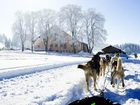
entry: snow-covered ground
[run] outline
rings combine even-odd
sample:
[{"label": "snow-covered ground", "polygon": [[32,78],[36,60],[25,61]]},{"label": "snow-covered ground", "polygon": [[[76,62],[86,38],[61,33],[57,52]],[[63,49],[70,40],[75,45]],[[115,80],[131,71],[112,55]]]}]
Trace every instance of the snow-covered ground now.
[{"label": "snow-covered ground", "polygon": [[16,51],[18,52],[12,51],[14,52],[4,51],[0,51],[0,80],[2,80],[4,78],[9,78],[14,77],[20,75],[32,73],[45,70],[48,69],[54,68],[62,66],[70,65],[79,63],[80,62],[85,62],[89,60],[91,58],[82,57],[78,57],[79,55],[72,56],[64,54],[52,53],[47,54],[43,52],[39,53],[40,52],[37,52],[33,54],[30,52],[20,53],[22,52]]},{"label": "snow-covered ground", "polygon": [[[77,65],[81,63],[87,62],[91,58],[81,57],[67,56],[53,55],[51,54],[47,55],[42,53],[40,54],[35,53],[35,54],[28,53],[8,52],[0,52],[0,64],[3,63],[0,67],[0,105],[66,105],[71,102],[78,99],[81,99],[87,96],[87,95],[92,96],[86,91],[86,87],[84,73],[82,70],[77,68]],[[121,103],[123,105],[140,105],[140,59],[133,59],[131,58],[124,62],[123,65],[125,69],[125,91],[118,90],[120,91],[116,93],[116,89],[111,87],[110,82],[110,75],[109,73],[106,77],[105,87],[106,85],[105,92],[105,97],[111,99],[112,101]],[[104,77],[100,77],[98,81],[97,88],[103,88],[103,84],[105,79]],[[92,84],[90,88],[92,93],[95,95],[98,93],[93,90],[93,88]],[[11,63],[13,64],[9,64],[9,62]],[[42,72],[37,72],[40,71]],[[6,78],[8,79],[3,79]]]},{"label": "snow-covered ground", "polygon": [[80,98],[83,92],[84,79],[81,71],[80,70],[76,70],[76,65],[72,66],[69,66],[50,70],[32,74],[21,76],[13,78],[6,80],[1,81],[0,84],[0,105],[67,105],[69,101],[70,101],[77,98],[77,99]]}]

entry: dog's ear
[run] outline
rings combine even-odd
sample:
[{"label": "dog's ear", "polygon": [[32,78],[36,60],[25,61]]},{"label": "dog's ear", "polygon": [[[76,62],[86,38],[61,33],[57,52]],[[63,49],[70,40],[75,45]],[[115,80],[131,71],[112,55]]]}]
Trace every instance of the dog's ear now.
[{"label": "dog's ear", "polygon": [[83,68],[83,65],[78,65],[77,69],[78,68]]},{"label": "dog's ear", "polygon": [[80,68],[81,65],[78,65],[77,68]]}]

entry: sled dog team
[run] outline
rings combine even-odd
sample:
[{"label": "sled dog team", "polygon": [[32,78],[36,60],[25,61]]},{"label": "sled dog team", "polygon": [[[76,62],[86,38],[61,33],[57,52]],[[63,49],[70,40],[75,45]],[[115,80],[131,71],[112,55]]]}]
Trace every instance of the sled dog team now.
[{"label": "sled dog team", "polygon": [[99,76],[104,76],[106,72],[107,73],[109,72],[109,68],[111,68],[111,84],[113,88],[115,85],[115,79],[117,79],[117,90],[119,87],[121,81],[122,83],[122,87],[126,86],[124,84],[124,71],[122,65],[122,60],[120,56],[119,57],[119,53],[115,54],[115,56],[111,58],[109,55],[106,55],[106,57],[100,57],[100,56],[98,53],[92,57],[92,59],[85,64],[83,65],[78,65],[78,68],[85,70],[84,71],[87,87],[88,92],[89,90],[89,81],[91,77],[93,78],[94,82],[94,90],[97,90],[96,85],[96,81]]}]

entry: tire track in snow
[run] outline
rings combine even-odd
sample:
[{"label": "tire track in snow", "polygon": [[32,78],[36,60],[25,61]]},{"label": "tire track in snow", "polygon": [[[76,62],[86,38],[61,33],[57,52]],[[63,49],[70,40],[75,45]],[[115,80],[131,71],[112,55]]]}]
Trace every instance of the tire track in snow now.
[{"label": "tire track in snow", "polygon": [[6,71],[1,72],[0,75],[0,81],[4,79],[7,79],[16,77],[21,75],[32,74],[32,73],[44,71],[57,68],[66,66],[78,64],[87,62],[87,60],[83,61],[71,62],[67,63],[57,64],[53,65],[55,64],[51,65],[40,65],[32,67],[18,68],[17,68],[10,70],[10,69]]}]

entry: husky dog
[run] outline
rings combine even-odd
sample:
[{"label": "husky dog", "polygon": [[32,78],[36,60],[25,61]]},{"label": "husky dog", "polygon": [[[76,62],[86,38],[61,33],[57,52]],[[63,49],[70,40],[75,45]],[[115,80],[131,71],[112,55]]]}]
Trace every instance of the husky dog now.
[{"label": "husky dog", "polygon": [[100,73],[101,77],[103,75],[105,75],[105,71],[108,65],[108,64],[107,60],[103,57],[101,57],[100,60]]},{"label": "husky dog", "polygon": [[105,56],[107,57],[100,57],[100,73],[101,77],[103,75],[105,75],[105,70],[107,69],[109,72],[109,67],[111,59],[112,58],[108,55]]},{"label": "husky dog", "polygon": [[87,85],[87,89],[89,92],[89,83],[90,77],[92,77],[94,81],[94,90],[97,90],[96,85],[96,80],[98,75],[99,77],[100,66],[99,62],[100,64],[100,58],[98,54],[96,55],[94,55],[91,61],[88,62],[84,65],[78,65],[78,68],[83,69],[85,74],[86,81]]},{"label": "husky dog", "polygon": [[119,88],[120,82],[121,80],[122,82],[122,86],[124,87],[125,86],[124,81],[124,71],[122,65],[122,61],[120,57],[119,58],[119,54],[115,54],[117,55],[113,58],[112,57],[111,63],[112,61],[112,66],[113,72],[111,74],[111,84],[113,88],[114,86],[114,82],[116,78],[117,80],[117,90]]}]

